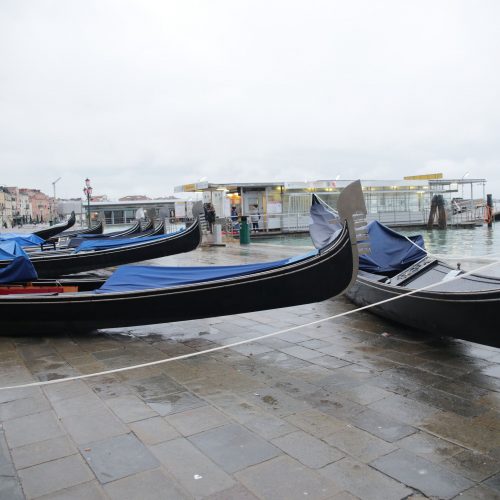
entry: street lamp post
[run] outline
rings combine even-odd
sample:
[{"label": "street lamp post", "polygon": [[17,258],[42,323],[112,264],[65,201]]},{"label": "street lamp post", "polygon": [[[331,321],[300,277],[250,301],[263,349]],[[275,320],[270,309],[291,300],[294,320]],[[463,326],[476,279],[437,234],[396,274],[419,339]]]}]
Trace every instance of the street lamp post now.
[{"label": "street lamp post", "polygon": [[88,225],[89,229],[91,225],[90,202],[90,201],[92,193],[92,188],[90,184],[90,179],[86,177],[85,182],[85,186],[83,189],[83,191],[87,198]]},{"label": "street lamp post", "polygon": [[61,181],[61,177],[59,177],[54,181],[52,182],[53,188],[53,202],[52,213],[53,211],[52,218],[54,223],[56,223],[57,219],[57,215],[56,198],[56,184],[60,179]]}]

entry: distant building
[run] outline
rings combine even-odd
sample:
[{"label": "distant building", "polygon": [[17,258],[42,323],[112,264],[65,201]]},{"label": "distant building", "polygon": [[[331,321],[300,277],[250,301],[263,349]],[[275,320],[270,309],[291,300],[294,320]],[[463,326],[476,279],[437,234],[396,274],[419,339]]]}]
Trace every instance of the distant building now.
[{"label": "distant building", "polygon": [[[173,197],[166,199],[156,199],[117,201],[97,201],[93,197],[90,206],[91,220],[101,220],[107,225],[114,225],[127,224],[144,217],[151,219],[175,218],[176,214],[176,203],[183,201]],[[84,203],[83,209],[87,214],[87,203]]]},{"label": "distant building", "polygon": [[19,188],[19,193],[25,196],[30,200],[31,208],[31,217],[33,222],[46,223],[50,221],[55,217],[54,210],[54,199],[37,189],[25,188]]},{"label": "distant building", "polygon": [[16,202],[15,197],[7,187],[0,186],[0,228],[7,229],[11,228],[13,225],[13,215],[15,212]]},{"label": "distant building", "polygon": [[[227,218],[231,216],[231,206],[236,207],[238,215],[250,215],[255,206],[260,214],[259,228],[263,231],[302,231],[307,229],[310,222],[309,211],[311,203],[311,194],[315,193],[330,206],[335,208],[339,195],[343,188],[353,181],[336,179],[305,182],[220,183],[199,182],[175,187],[175,192],[201,193],[205,202],[212,202],[218,217]],[[428,220],[433,195],[441,195],[449,212],[449,223],[482,223],[485,200],[485,179],[443,179],[441,174],[431,174],[426,176],[416,176],[403,180],[361,180],[368,213],[367,220],[376,220],[391,226],[425,225]],[[452,208],[452,200],[458,197],[467,198],[474,209],[457,214]]]},{"label": "distant building", "polygon": [[76,217],[76,225],[86,225],[85,214],[82,204],[84,203],[81,198],[76,198],[72,199],[57,199],[57,206],[56,211],[59,220],[66,220],[70,217],[72,212],[74,212]]},{"label": "distant building", "polygon": [[148,197],[143,195],[129,195],[118,199],[120,200],[117,201],[123,202],[134,201],[139,201],[150,200],[152,199]]}]

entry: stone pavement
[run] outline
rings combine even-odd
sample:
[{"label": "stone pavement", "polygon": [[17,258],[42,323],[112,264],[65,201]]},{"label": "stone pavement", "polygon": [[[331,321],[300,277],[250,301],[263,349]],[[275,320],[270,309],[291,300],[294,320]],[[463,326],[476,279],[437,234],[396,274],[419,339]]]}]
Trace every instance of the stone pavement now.
[{"label": "stone pavement", "polygon": [[[38,388],[0,391],[0,499],[211,499],[369,499],[435,498],[500,499],[500,350],[466,342],[431,338],[404,329],[363,312],[218,352],[148,368]],[[310,322],[354,307],[342,297],[320,303],[271,311],[214,317],[210,319],[97,332],[85,335],[9,337],[5,331],[0,338],[0,386],[100,371],[203,350]],[[161,259],[162,264],[213,264],[273,260],[299,251],[292,248],[254,244],[247,248],[232,246],[197,250],[189,254]],[[230,314],[222,304],[214,304],[214,314]]]}]

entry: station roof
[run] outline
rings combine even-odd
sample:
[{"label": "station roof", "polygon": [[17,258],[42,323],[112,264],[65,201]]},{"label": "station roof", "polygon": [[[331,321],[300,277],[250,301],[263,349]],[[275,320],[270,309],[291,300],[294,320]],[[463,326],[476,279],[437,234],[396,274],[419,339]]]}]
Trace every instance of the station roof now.
[{"label": "station roof", "polygon": [[[245,190],[256,189],[262,189],[268,187],[274,188],[281,187],[286,190],[299,189],[323,189],[342,188],[346,186],[354,180],[342,180],[336,179],[334,180],[297,181],[285,182],[287,181],[272,182],[248,183],[218,183],[200,182],[182,185],[174,187],[174,192],[226,191],[234,192],[241,188]],[[440,178],[424,179],[420,179],[365,180],[361,180],[363,188],[368,189],[372,187],[409,187],[432,190],[432,186],[444,186],[454,184],[486,183],[486,179],[471,179],[467,178],[455,179],[444,179]]]}]

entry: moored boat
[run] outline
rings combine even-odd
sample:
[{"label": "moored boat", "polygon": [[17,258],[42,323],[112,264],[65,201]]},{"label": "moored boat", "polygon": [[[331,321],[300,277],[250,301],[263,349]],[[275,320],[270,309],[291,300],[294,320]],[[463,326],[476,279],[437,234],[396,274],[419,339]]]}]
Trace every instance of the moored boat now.
[{"label": "moored boat", "polygon": [[[323,300],[340,294],[353,283],[358,269],[358,249],[355,223],[352,218],[354,209],[364,213],[364,205],[359,182],[345,189],[339,201],[346,211],[341,210],[342,226],[335,239],[319,250],[302,256],[279,261],[238,266],[216,266],[189,268],[171,268],[147,266],[122,266],[108,280],[86,279],[42,280],[30,285],[43,287],[45,293],[16,293],[0,296],[0,323],[4,332],[35,331],[83,330],[177,321],[208,317],[226,310],[233,314],[290,306]],[[64,288],[51,292],[45,291],[52,286]]]},{"label": "moored boat", "polygon": [[37,236],[45,240],[47,240],[52,237],[57,235],[70,228],[74,225],[76,221],[76,217],[74,212],[72,212],[70,218],[64,223],[56,225],[50,226],[50,227],[33,232]]},{"label": "moored boat", "polygon": [[[40,278],[54,278],[69,274],[78,273],[152,259],[194,250],[200,244],[201,236],[198,219],[188,228],[171,234],[151,236],[143,238],[109,239],[92,239],[83,241],[75,248],[70,248],[59,250],[30,252],[28,256]],[[0,260],[0,269],[5,268],[11,263],[9,259]]]},{"label": "moored boat", "polygon": [[[359,273],[353,285],[345,294],[357,306],[370,306],[369,311],[398,323],[439,336],[448,336],[493,346],[500,347],[500,337],[497,319],[497,312],[500,306],[500,278],[465,272],[458,266],[453,266],[429,254],[425,251],[423,238],[419,235],[408,238],[375,221],[367,226],[368,238],[371,254],[360,256]],[[324,228],[324,216],[316,219]],[[323,206],[323,210],[328,211],[328,207]]]}]

